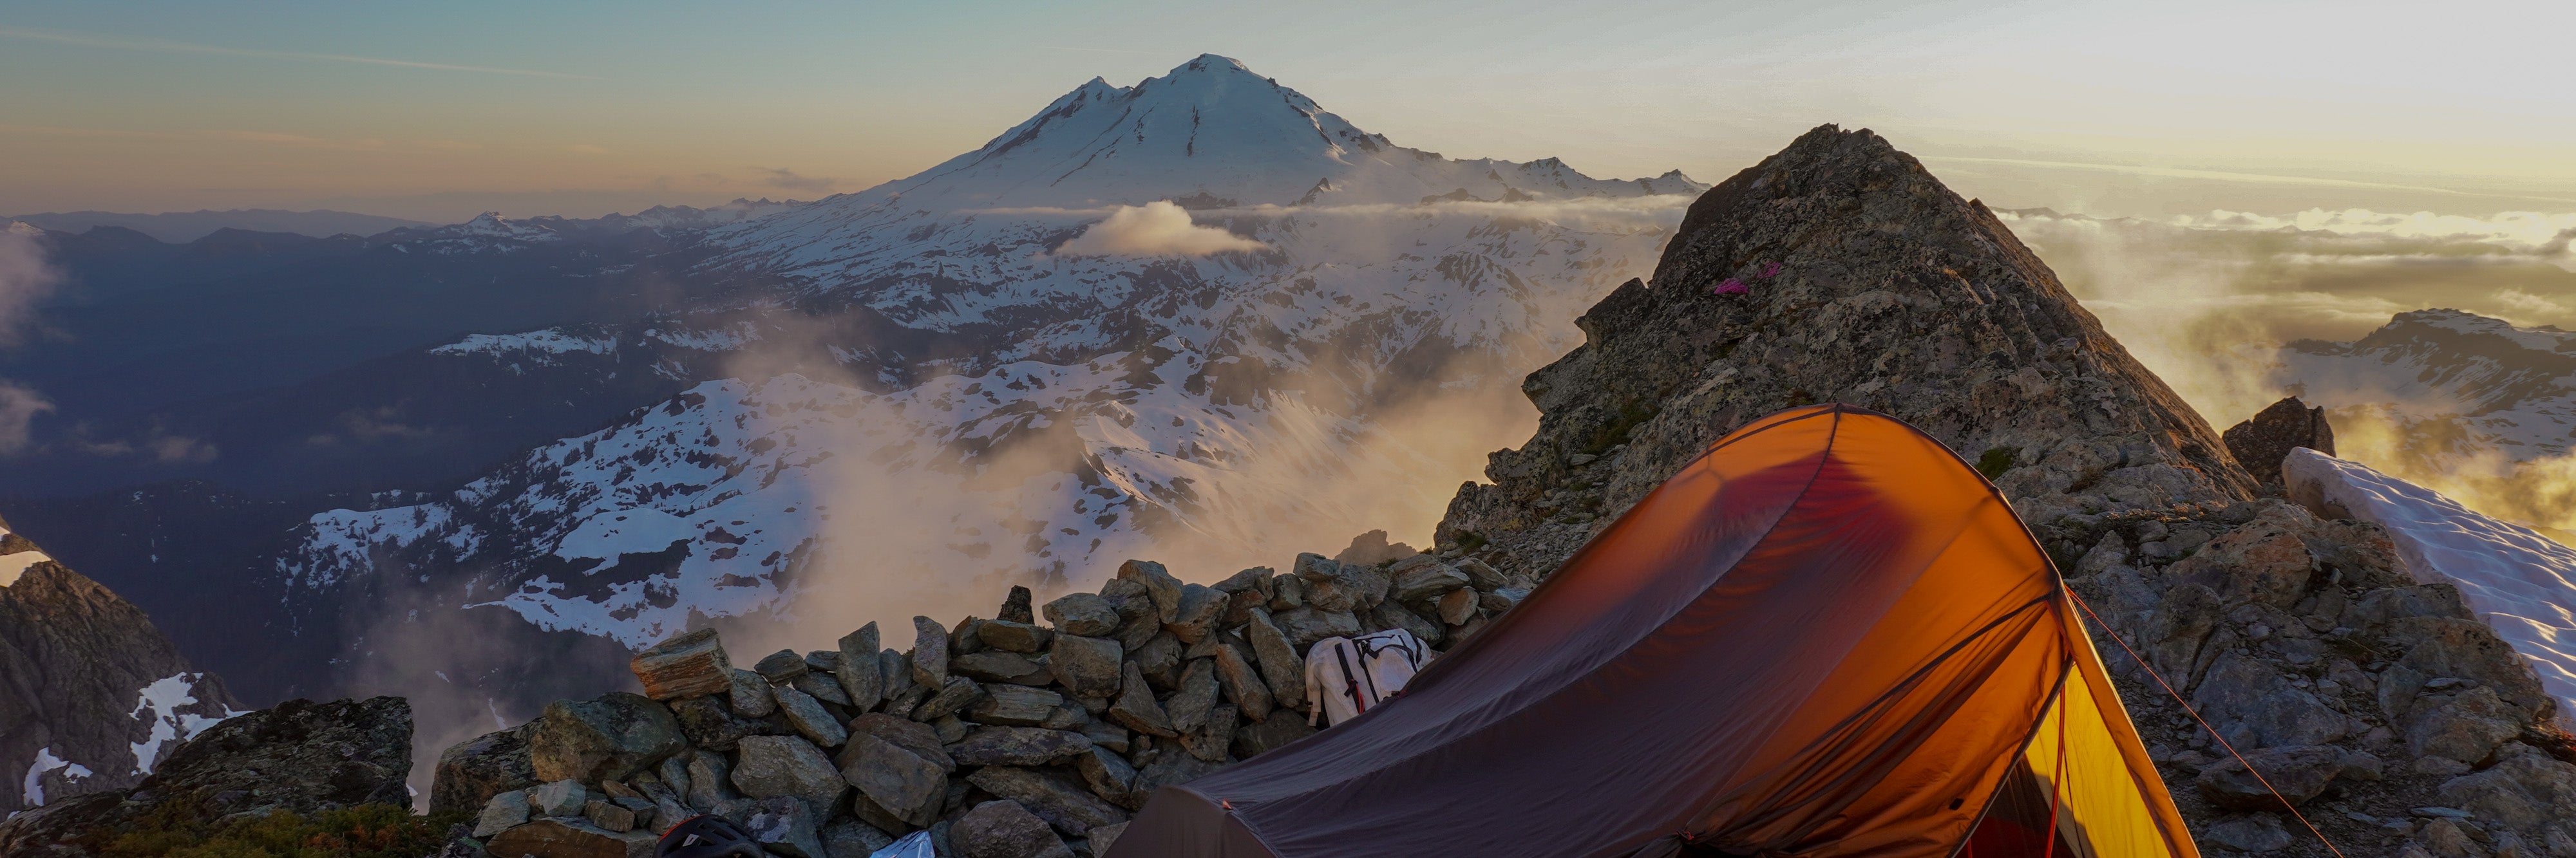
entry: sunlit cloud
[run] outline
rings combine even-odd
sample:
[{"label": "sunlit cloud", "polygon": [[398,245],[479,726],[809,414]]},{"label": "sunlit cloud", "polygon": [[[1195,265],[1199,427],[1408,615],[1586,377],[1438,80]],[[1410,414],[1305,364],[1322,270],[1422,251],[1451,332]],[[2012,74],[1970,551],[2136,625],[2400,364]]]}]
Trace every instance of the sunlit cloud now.
[{"label": "sunlit cloud", "polygon": [[308,61],[349,63],[418,69],[572,79],[602,80],[593,76],[560,72],[424,62],[386,58],[333,54],[246,49],[153,39],[108,38],[69,32],[0,27],[0,38],[114,49]]},{"label": "sunlit cloud", "polygon": [[1954,156],[1922,156],[1921,161],[1940,163],[1982,164],[2108,172],[2160,178],[2195,179],[2248,183],[2362,190],[2398,191],[2456,196],[2576,203],[2576,199],[2556,197],[2487,193],[2434,187],[2315,177],[2118,164]]},{"label": "sunlit cloud", "polygon": [[1269,248],[1261,242],[1234,234],[1221,227],[1194,224],[1189,211],[1170,201],[1157,201],[1141,206],[1121,206],[1111,212],[1108,217],[1054,251],[1061,256],[1202,256],[1225,252],[1261,251]]}]

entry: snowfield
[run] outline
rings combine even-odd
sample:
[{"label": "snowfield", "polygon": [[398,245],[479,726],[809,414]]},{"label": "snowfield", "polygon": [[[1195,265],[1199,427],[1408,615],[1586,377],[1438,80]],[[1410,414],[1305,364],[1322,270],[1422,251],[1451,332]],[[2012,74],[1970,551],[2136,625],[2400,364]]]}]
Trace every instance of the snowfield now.
[{"label": "snowfield", "polygon": [[2474,512],[2441,494],[2380,473],[2362,465],[2302,448],[2293,450],[2283,463],[2284,480],[2292,496],[2328,509],[2348,511],[2351,518],[2376,523],[2388,530],[2410,575],[2420,583],[2452,582],[2474,610],[2535,667],[2546,690],[2558,699],[2562,719],[2576,713],[2576,611],[2576,551],[2530,529]]}]

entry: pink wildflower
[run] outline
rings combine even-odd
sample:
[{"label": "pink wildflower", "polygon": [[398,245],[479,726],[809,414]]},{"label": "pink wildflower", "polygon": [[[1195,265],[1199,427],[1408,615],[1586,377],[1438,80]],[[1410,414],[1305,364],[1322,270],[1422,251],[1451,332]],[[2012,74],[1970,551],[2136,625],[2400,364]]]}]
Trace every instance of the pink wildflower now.
[{"label": "pink wildflower", "polygon": [[1750,291],[1748,286],[1736,278],[1729,278],[1718,285],[1714,290],[1714,294],[1718,295],[1739,294],[1746,294]]},{"label": "pink wildflower", "polygon": [[1764,279],[1768,279],[1777,275],[1781,267],[1780,263],[1773,261],[1767,263],[1760,276]]}]

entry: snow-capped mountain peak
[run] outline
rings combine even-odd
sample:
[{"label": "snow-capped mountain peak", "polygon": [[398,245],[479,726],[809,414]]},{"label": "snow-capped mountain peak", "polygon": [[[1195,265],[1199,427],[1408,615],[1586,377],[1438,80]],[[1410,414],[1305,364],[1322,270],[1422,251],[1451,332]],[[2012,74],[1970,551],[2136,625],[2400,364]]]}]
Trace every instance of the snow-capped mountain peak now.
[{"label": "snow-capped mountain peak", "polygon": [[1196,208],[1327,203],[1419,203],[1433,199],[1512,200],[1695,192],[1698,186],[1676,172],[1654,180],[1617,181],[1593,179],[1552,158],[1527,163],[1447,159],[1436,153],[1401,147],[1322,108],[1317,102],[1228,58],[1208,53],[1129,88],[1093,78],[978,148],[909,178],[825,203],[827,207],[862,210],[895,200],[902,210],[952,211],[985,208],[1093,208],[1171,200]]}]

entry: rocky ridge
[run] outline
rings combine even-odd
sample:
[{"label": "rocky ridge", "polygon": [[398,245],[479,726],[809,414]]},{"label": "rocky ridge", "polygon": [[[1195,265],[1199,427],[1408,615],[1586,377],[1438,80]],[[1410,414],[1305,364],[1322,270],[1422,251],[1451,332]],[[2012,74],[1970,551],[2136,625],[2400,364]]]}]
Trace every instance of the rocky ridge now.
[{"label": "rocky ridge", "polygon": [[19,814],[0,824],[0,856],[88,856],[102,853],[122,835],[147,826],[163,832],[198,830],[236,820],[263,818],[280,811],[307,814],[364,804],[409,804],[405,779],[411,767],[411,710],[401,697],[321,703],[295,699],[265,710],[237,715],[174,748],[153,773],[128,789],[91,793]]},{"label": "rocky ridge", "polygon": [[776,652],[739,664],[712,628],[675,635],[638,653],[631,666],[644,691],[554,702],[534,721],[450,747],[438,760],[430,810],[476,812],[473,836],[456,847],[493,854],[648,854],[658,831],[687,816],[713,812],[744,824],[774,853],[802,858],[855,858],[916,830],[930,830],[941,854],[997,858],[1100,856],[1153,792],[1309,735],[1303,653],[1318,640],[1400,627],[1444,651],[1526,596],[1533,582],[1459,555],[1413,554],[1378,535],[1346,553],[1385,558],[1362,564],[1303,553],[1286,573],[1256,566],[1209,586],[1182,582],[1157,563],[1130,560],[1096,593],[1071,593],[1039,606],[1017,586],[990,618],[968,617],[951,624],[916,616],[910,630],[863,626],[824,650]]},{"label": "rocky ridge", "polygon": [[32,542],[0,522],[0,767],[19,788],[0,792],[0,816],[83,794],[129,788],[153,771],[170,748],[229,716],[237,702],[219,679],[192,668],[144,612],[101,585],[54,561]]},{"label": "rocky ridge", "polygon": [[[1829,400],[1855,403],[1913,422],[1958,451],[2003,491],[2102,623],[2090,629],[2196,838],[2215,853],[2329,854],[2226,749],[2232,746],[2347,856],[2576,856],[2576,755],[2531,667],[2445,583],[2419,584],[2377,525],[2326,518],[2259,484],[2215,431],[2126,353],[1981,204],[1953,195],[1916,162],[1873,134],[1821,127],[1697,201],[1649,284],[1629,282],[1582,318],[1587,343],[1524,384],[1544,417],[1528,445],[1492,454],[1488,484],[1462,487],[1438,533],[1439,547],[1508,571],[1549,570],[1726,431],[1777,409]],[[2282,456],[2286,417],[2300,417],[2303,445],[2331,435],[2302,404],[2229,432],[2244,456]],[[2210,722],[2224,745],[2192,719],[2175,694]]]}]

